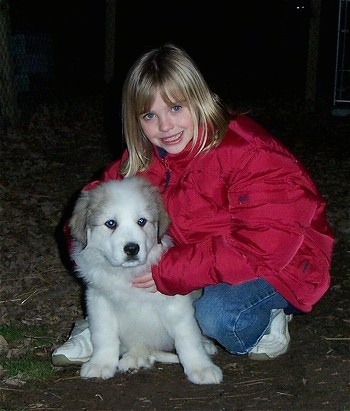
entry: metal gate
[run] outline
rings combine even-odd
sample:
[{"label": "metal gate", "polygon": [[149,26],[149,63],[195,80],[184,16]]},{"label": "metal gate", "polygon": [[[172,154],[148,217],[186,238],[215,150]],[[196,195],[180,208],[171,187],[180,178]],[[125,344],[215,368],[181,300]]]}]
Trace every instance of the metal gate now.
[{"label": "metal gate", "polygon": [[338,115],[346,115],[350,114],[350,0],[339,0],[338,23],[338,29],[336,51],[335,73],[333,107],[333,114]]}]

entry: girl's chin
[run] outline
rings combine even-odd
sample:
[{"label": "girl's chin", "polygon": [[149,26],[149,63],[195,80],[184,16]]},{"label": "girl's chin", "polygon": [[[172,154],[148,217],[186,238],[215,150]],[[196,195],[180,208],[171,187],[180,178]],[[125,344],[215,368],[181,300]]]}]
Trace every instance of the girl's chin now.
[{"label": "girl's chin", "polygon": [[184,148],[186,148],[181,145],[173,145],[175,146],[167,145],[163,145],[162,148],[168,152],[166,153],[173,154],[177,154],[181,153],[184,149]]}]

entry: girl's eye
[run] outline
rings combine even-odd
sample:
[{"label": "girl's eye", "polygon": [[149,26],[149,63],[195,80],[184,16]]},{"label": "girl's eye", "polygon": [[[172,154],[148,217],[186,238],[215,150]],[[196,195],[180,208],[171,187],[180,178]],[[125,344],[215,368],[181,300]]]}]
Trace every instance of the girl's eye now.
[{"label": "girl's eye", "polygon": [[117,223],[116,221],[111,219],[112,220],[109,220],[105,222],[105,226],[110,229],[115,229],[117,227]]},{"label": "girl's eye", "polygon": [[146,120],[150,120],[150,119],[154,118],[154,114],[152,113],[147,113],[143,115],[142,118]]},{"label": "girl's eye", "polygon": [[172,107],[172,111],[177,112],[181,110],[182,106],[178,105],[176,105]]},{"label": "girl's eye", "polygon": [[147,223],[147,219],[143,218],[140,218],[138,221],[138,225],[142,227]]}]

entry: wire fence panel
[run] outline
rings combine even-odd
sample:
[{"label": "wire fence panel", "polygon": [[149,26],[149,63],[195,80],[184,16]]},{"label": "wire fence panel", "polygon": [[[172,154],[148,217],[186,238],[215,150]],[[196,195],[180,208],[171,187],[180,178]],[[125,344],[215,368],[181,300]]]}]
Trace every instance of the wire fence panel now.
[{"label": "wire fence panel", "polygon": [[106,9],[104,0],[96,0],[90,3],[83,0],[76,0],[72,2],[61,1],[53,2],[42,0],[0,0],[0,125],[9,123],[26,122],[36,110],[38,105],[50,103],[57,100],[70,98],[85,93],[103,90],[104,58],[104,46]]},{"label": "wire fence panel", "polygon": [[341,103],[350,103],[350,0],[339,0],[338,30],[337,40],[336,61],[335,77],[334,98],[334,105]]},{"label": "wire fence panel", "polygon": [[18,116],[18,112],[16,102],[16,95],[14,83],[14,70],[11,52],[10,22],[9,13],[9,6],[8,1],[0,0],[0,127],[2,128],[9,123],[11,124],[15,122]]}]

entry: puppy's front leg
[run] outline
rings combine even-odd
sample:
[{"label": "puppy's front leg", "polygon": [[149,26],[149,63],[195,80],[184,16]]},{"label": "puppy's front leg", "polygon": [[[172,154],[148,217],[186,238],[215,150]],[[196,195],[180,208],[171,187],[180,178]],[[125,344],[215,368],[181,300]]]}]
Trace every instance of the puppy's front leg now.
[{"label": "puppy's front leg", "polygon": [[[182,321],[177,324],[174,334],[176,350],[185,373],[190,381],[196,384],[218,384],[222,382],[223,377],[222,370],[213,363],[203,343],[204,341],[197,323],[195,319],[190,315],[183,317]],[[212,350],[213,354],[216,350]]]},{"label": "puppy's front leg", "polygon": [[87,304],[88,318],[91,335],[91,339],[93,347],[93,354],[89,362],[82,365],[80,372],[81,377],[86,378],[98,378],[107,379],[113,377],[117,369],[119,357],[120,345],[118,335],[118,326],[117,321],[113,313],[113,307],[109,301],[92,289],[87,290]]}]

